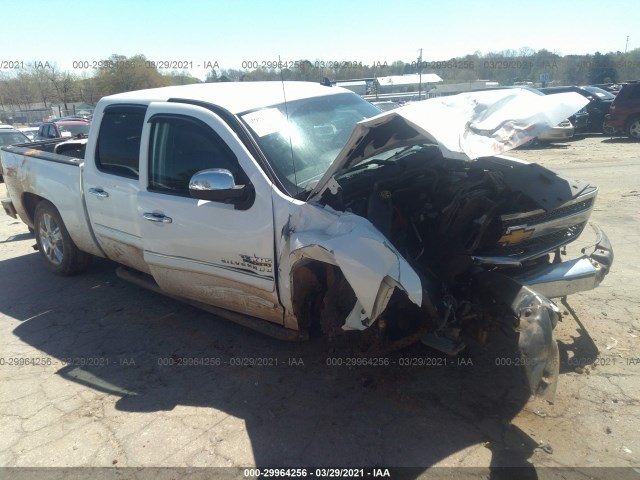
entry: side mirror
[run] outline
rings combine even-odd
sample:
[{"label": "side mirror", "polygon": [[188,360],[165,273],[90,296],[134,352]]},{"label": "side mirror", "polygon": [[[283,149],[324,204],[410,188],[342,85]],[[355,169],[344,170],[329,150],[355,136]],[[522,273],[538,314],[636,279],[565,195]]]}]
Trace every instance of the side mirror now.
[{"label": "side mirror", "polygon": [[233,175],[228,170],[216,168],[199,171],[192,176],[189,185],[189,191],[192,197],[200,199],[237,205],[244,203],[249,199],[253,191],[252,185],[236,185]]}]

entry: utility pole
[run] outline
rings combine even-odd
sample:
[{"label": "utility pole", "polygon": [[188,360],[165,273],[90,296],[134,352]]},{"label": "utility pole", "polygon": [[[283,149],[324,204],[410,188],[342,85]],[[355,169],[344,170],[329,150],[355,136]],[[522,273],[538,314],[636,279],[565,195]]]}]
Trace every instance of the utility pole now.
[{"label": "utility pole", "polygon": [[421,99],[421,83],[422,63],[422,53],[423,49],[421,47],[419,50],[420,54],[418,60],[419,78],[419,82],[418,101],[422,100]]},{"label": "utility pole", "polygon": [[628,44],[629,36],[626,37],[625,52],[624,51],[625,55],[627,52]]}]

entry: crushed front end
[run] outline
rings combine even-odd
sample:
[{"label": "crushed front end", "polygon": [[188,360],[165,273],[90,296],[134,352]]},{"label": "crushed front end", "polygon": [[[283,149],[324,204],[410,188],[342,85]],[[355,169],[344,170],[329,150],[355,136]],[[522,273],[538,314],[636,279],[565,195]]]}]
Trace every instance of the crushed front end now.
[{"label": "crushed front end", "polygon": [[[613,252],[605,234],[598,229],[593,252],[571,260],[563,260],[566,245],[576,240],[586,227],[599,190],[586,182],[571,180],[543,167],[497,154],[521,144],[582,107],[583,100],[568,95],[559,105],[540,105],[540,101],[505,93],[469,96],[412,107],[360,123],[342,153],[313,191],[303,209],[315,208],[317,213],[297,213],[288,226],[286,256],[292,274],[293,308],[300,319],[305,315],[301,305],[310,305],[306,293],[321,292],[314,306],[321,311],[329,306],[334,329],[359,330],[370,336],[377,352],[400,348],[416,340],[451,356],[461,352],[470,337],[485,344],[496,330],[515,332],[530,390],[552,400],[559,369],[558,348],[552,333],[561,315],[551,299],[598,287],[612,265]],[[296,288],[294,279],[298,267],[306,268],[304,275],[314,287]],[[336,309],[334,298],[340,296],[343,309]],[[449,124],[443,125],[440,118],[447,117]],[[327,274],[322,265],[332,265]]]},{"label": "crushed front end", "polygon": [[[433,144],[402,149],[386,159],[339,176],[340,189],[323,195],[323,209],[306,204],[319,213],[293,221],[293,267],[314,259],[336,266],[352,291],[341,296],[352,299],[351,308],[331,316],[341,330],[368,330],[379,352],[418,341],[451,356],[461,352],[470,338],[485,343],[496,330],[518,332],[518,345],[531,390],[553,399],[558,371],[558,349],[552,333],[560,315],[552,299],[595,288],[608,273],[614,256],[606,235],[598,229],[593,253],[563,261],[565,246],[577,239],[586,227],[596,199],[597,187],[567,179],[545,168],[506,157],[490,157],[471,162],[446,159]],[[324,297],[319,306],[329,305],[337,290]],[[319,285],[327,284],[322,273]]]}]

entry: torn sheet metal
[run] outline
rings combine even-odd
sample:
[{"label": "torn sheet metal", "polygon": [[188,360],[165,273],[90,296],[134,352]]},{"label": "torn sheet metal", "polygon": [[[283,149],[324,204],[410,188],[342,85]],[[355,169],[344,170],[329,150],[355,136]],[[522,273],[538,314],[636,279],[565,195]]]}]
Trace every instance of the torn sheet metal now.
[{"label": "torn sheet metal", "polygon": [[313,205],[304,204],[298,205],[290,217],[284,233],[286,246],[281,255],[281,271],[292,271],[294,264],[305,258],[316,260],[335,265],[339,267],[347,281],[353,289],[357,299],[356,305],[349,316],[344,328],[362,330],[368,327],[384,310],[396,285],[405,291],[411,301],[420,306],[422,302],[422,291],[420,279],[415,271],[391,244],[368,220],[353,214],[335,211],[328,206],[322,209]]},{"label": "torn sheet metal", "polygon": [[566,94],[541,96],[525,89],[511,89],[469,93],[428,100],[426,109],[418,103],[410,105],[401,115],[418,128],[422,128],[437,141],[445,156],[449,153],[462,153],[470,159],[500,154],[517,147],[551,129],[587,104],[588,100],[581,95],[571,92]]},{"label": "torn sheet metal", "polygon": [[346,145],[312,191],[309,199],[319,198],[330,180],[337,174],[373,156],[392,149],[417,144],[432,143],[438,145],[445,158],[468,160],[501,154],[523,144],[555,126],[589,103],[586,98],[574,92],[542,96],[525,89],[506,89],[466,93],[445,97],[434,98],[410,104],[358,123]]}]

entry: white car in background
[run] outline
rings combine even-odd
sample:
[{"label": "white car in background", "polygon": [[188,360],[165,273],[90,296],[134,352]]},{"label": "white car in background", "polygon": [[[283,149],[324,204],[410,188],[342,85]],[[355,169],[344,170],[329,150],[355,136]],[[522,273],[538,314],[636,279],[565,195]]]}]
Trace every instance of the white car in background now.
[{"label": "white car in background", "polygon": [[574,136],[575,130],[573,125],[569,119],[563,121],[553,128],[543,133],[537,137],[537,141],[545,143],[550,142],[570,139]]},{"label": "white car in background", "polygon": [[[0,124],[0,146],[5,146],[23,143],[30,142],[31,140],[21,132],[14,128],[13,126],[4,124]],[[3,182],[3,175],[2,166],[0,163],[0,183]]]},{"label": "white car in background", "polygon": [[39,128],[37,127],[25,127],[17,129],[21,132],[26,136],[28,137],[30,141],[35,141]]},{"label": "white car in background", "polygon": [[10,145],[28,142],[30,141],[28,137],[23,133],[14,127],[10,125],[0,124],[0,146]]}]

